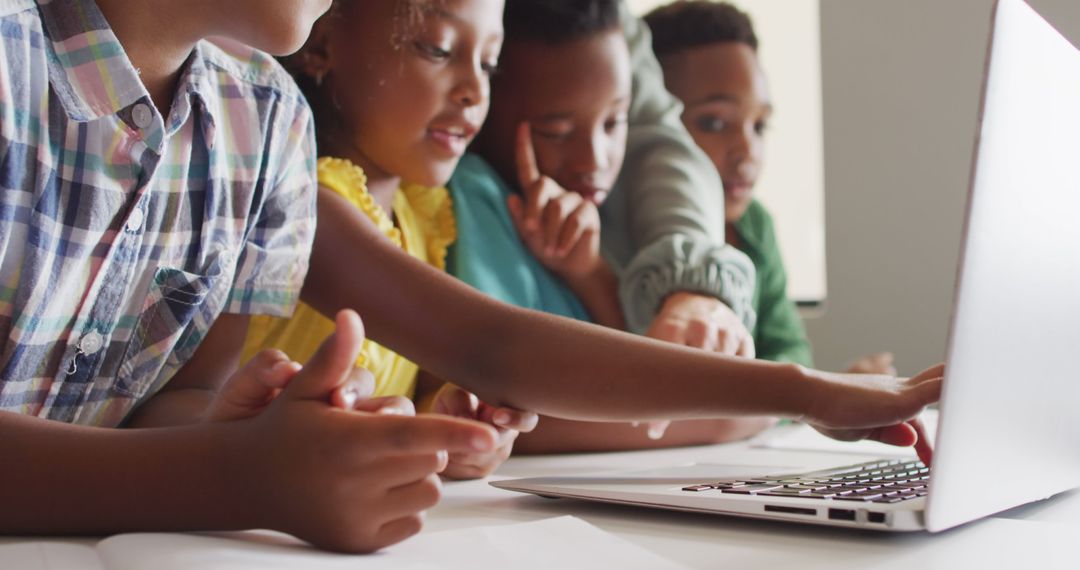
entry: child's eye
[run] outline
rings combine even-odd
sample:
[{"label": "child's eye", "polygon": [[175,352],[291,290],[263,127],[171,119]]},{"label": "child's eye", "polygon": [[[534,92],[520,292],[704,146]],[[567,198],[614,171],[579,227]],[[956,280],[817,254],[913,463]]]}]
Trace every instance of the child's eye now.
[{"label": "child's eye", "polygon": [[532,132],[537,137],[554,141],[563,141],[570,137],[571,131],[566,131],[550,130],[552,131],[539,130],[534,128]]},{"label": "child's eye", "polygon": [[727,126],[726,122],[718,117],[714,116],[707,116],[699,118],[696,122],[697,126],[701,131],[712,133],[722,132]]},{"label": "child's eye", "polygon": [[424,56],[430,59],[439,61],[449,59],[451,55],[450,51],[447,50],[433,44],[420,41],[416,41],[414,44],[415,49]]},{"label": "child's eye", "polygon": [[628,118],[624,115],[619,115],[619,116],[611,118],[604,124],[605,131],[609,133],[612,132],[624,124],[628,122]]},{"label": "child's eye", "polygon": [[760,121],[755,123],[754,127],[755,131],[758,135],[763,135],[768,131],[769,125],[767,121]]},{"label": "child's eye", "polygon": [[486,75],[492,76],[498,73],[499,68],[497,62],[486,62],[481,64],[481,68]]}]

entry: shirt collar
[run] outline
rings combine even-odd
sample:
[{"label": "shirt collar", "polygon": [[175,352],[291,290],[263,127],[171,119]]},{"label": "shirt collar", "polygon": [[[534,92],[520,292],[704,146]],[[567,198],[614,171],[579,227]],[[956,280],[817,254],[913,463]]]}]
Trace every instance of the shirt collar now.
[{"label": "shirt collar", "polygon": [[[50,74],[54,90],[70,118],[76,121],[84,122],[115,114],[141,100],[149,100],[149,95],[139,77],[138,70],[134,68],[101,11],[93,0],[37,0],[45,32],[51,43]],[[166,122],[166,132],[171,134],[187,121],[193,107],[198,107],[201,124],[206,140],[212,142],[215,122],[205,96],[211,89],[208,70],[201,45],[197,45],[185,65],[170,114]]]},{"label": "shirt collar", "polygon": [[122,47],[96,4],[93,0],[37,0],[46,35],[51,43],[50,74],[54,90],[61,101],[70,118],[77,121],[87,121],[113,114],[148,95]]},{"label": "shirt collar", "polygon": [[189,118],[194,111],[200,123],[204,138],[209,146],[213,146],[216,122],[213,114],[214,108],[209,104],[207,94],[212,92],[213,87],[210,80],[210,70],[206,62],[204,42],[199,42],[195,47],[185,66],[178,85],[173,105],[165,125],[166,133],[170,135],[177,131]]}]

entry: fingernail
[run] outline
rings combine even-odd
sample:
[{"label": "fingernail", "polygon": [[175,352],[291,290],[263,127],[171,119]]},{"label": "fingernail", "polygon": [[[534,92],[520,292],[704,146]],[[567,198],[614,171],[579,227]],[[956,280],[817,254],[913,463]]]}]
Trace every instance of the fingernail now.
[{"label": "fingernail", "polygon": [[473,437],[471,441],[471,445],[475,450],[480,451],[488,451],[491,447],[491,443],[490,439],[482,436],[477,435]]},{"label": "fingernail", "polygon": [[497,411],[493,416],[493,422],[499,424],[508,424],[511,420],[509,413],[502,411]]},{"label": "fingernail", "polygon": [[387,406],[379,409],[377,413],[381,415],[405,415],[403,410],[395,406]]},{"label": "fingernail", "polygon": [[441,472],[445,470],[448,465],[448,452],[445,450],[438,450],[437,453],[437,459],[439,467],[436,472]]},{"label": "fingernail", "polygon": [[662,438],[666,430],[654,427],[650,427],[647,432],[648,438],[652,440],[658,440]]},{"label": "fingernail", "polygon": [[347,387],[343,390],[342,399],[346,409],[353,410],[359,398],[359,395],[353,387]]}]

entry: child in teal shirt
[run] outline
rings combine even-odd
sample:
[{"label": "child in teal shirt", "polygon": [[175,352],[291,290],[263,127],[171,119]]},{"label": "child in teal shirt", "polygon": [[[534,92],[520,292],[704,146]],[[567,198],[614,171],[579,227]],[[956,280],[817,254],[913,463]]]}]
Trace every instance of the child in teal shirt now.
[{"label": "child in teal shirt", "polygon": [[[595,322],[620,329],[626,327],[618,306],[614,275],[599,253],[600,220],[597,209],[613,186],[621,168],[626,147],[626,116],[631,104],[630,58],[619,21],[619,0],[595,0],[587,3],[524,1],[507,4],[506,23],[507,37],[500,65],[506,69],[493,81],[493,104],[487,125],[477,140],[477,156],[465,157],[450,183],[458,226],[458,241],[450,250],[447,271],[498,299],[524,307]],[[642,427],[629,424],[580,422],[544,417],[534,434],[522,434],[516,449],[530,453],[644,448],[717,442],[746,437],[772,424],[772,419],[750,418],[674,422],[663,439],[651,437]],[[550,199],[540,216],[539,227],[526,227],[523,206],[529,192],[545,192]]]},{"label": "child in teal shirt", "polygon": [[459,237],[450,248],[447,259],[447,270],[458,278],[501,301],[518,306],[589,322],[590,316],[575,294],[532,255],[520,239],[511,218],[506,200],[515,192],[483,159],[470,153],[461,160],[450,183]]}]

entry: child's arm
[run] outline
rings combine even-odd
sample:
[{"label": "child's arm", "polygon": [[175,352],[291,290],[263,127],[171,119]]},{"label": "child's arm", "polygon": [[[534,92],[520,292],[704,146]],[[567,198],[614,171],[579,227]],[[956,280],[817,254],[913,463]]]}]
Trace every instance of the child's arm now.
[{"label": "child's arm", "polygon": [[520,436],[515,446],[515,454],[530,454],[621,451],[723,443],[748,438],[776,424],[776,420],[771,418],[744,418],[673,421],[661,438],[651,438],[644,427],[626,423],[605,423],[581,422],[545,417],[535,431]]},{"label": "child's arm", "polygon": [[226,530],[266,528],[288,532],[327,549],[358,552],[375,550],[417,533],[423,512],[439,499],[439,483],[435,474],[445,465],[445,455],[439,451],[490,450],[496,439],[491,429],[476,423],[442,417],[417,418],[343,411],[329,406],[328,395],[346,380],[362,341],[362,329],[355,314],[341,314],[338,331],[265,411],[249,419],[172,428],[117,430],[82,427],[0,412],[0,454],[9,463],[6,485],[0,485],[0,534],[105,534],[130,531]]},{"label": "child's arm", "polygon": [[156,395],[138,407],[128,421],[127,426],[132,428],[175,426],[199,422],[221,384],[239,368],[239,359],[250,318],[246,315],[222,314],[214,323],[193,356]]},{"label": "child's arm", "polygon": [[[631,55],[633,86],[626,154],[619,185],[603,208],[628,214],[604,219],[620,225],[605,232],[605,246],[620,267],[620,294],[630,330],[671,342],[746,354],[752,341],[748,328],[752,326],[753,263],[733,247],[724,246],[724,204],[720,178],[710,160],[696,145],[681,122],[682,106],[664,87],[663,73],[652,50],[651,36],[646,25],[621,2],[622,21]],[[724,336],[713,340],[697,333],[704,330]],[[690,310],[688,306],[710,305],[705,312]],[[608,239],[622,240],[628,235],[630,243],[607,243]]]},{"label": "child's arm", "polygon": [[[579,299],[595,323],[620,330],[626,328],[618,298],[618,281],[613,271],[600,254],[600,218],[596,206],[575,193],[563,189],[558,183],[542,174],[537,166],[529,123],[524,123],[518,128],[516,146],[518,182],[524,198],[514,195],[508,198],[507,207],[514,225],[527,248],[546,268],[560,278]],[[542,211],[532,211],[538,208],[543,204]]]},{"label": "child's arm", "polygon": [[[371,221],[333,192],[320,191],[315,245],[302,298],[326,315],[348,306],[363,312],[373,338],[439,376],[449,378],[490,404],[567,418],[598,421],[628,421],[658,419],[693,419],[730,416],[773,416],[800,419],[828,428],[852,427],[865,437],[885,438],[898,431],[915,438],[905,422],[939,397],[942,371],[939,367],[911,379],[833,374],[790,365],[731,358],[505,305],[402,252],[382,237]],[[341,251],[351,252],[349,264],[341,264]]]}]

